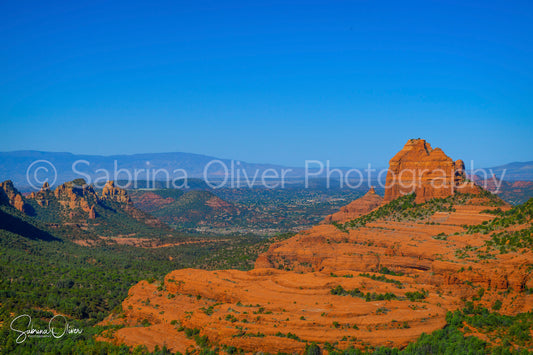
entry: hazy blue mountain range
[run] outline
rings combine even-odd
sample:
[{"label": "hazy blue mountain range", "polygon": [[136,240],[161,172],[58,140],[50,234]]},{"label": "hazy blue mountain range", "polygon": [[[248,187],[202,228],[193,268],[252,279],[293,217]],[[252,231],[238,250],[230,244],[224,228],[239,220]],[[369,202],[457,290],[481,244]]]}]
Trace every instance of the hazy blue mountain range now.
[{"label": "hazy blue mountain range", "polygon": [[[183,173],[177,169],[185,169],[188,178],[203,178],[204,169],[210,162],[217,161],[224,163],[214,162],[207,168],[207,175],[213,179],[222,179],[225,175],[224,165],[231,171],[231,160],[190,153],[164,153],[102,156],[98,155],[85,155],[62,152],[18,151],[11,152],[0,152],[0,180],[11,179],[22,191],[31,187],[26,175],[28,174],[34,185],[48,177],[52,183],[55,173],[48,162],[54,165],[57,175],[56,184],[82,177],[91,182],[108,174],[112,180],[128,180],[127,170],[133,176],[137,171],[137,180],[155,180],[165,180],[183,177]],[[254,172],[258,170],[260,174],[267,169],[274,169],[278,171],[286,167],[268,164],[252,164],[244,162],[235,163],[234,169],[249,172]],[[155,173],[159,169],[168,172],[168,176],[162,171]],[[150,174],[147,179],[147,170]],[[35,174],[35,169],[40,169]],[[39,162],[32,166],[33,162]],[[298,172],[293,176],[298,176]]]},{"label": "hazy blue mountain range", "polygon": [[490,168],[489,168],[498,178],[501,177],[504,171],[503,179],[510,181],[533,181],[533,161],[529,161],[527,162],[514,162]]},{"label": "hazy blue mountain range", "polygon": [[[128,180],[128,172],[131,176],[138,175],[132,180],[145,181],[164,181],[183,178],[183,169],[187,174],[187,178],[204,178],[204,169],[209,180],[214,182],[223,180],[227,175],[228,181],[239,179],[241,187],[252,184],[256,185],[261,183],[261,177],[264,173],[267,180],[278,180],[272,169],[277,172],[277,177],[281,176],[283,170],[290,170],[285,176],[287,181],[292,182],[302,183],[305,175],[305,169],[301,167],[288,167],[279,165],[251,163],[197,154],[177,152],[171,153],[148,153],[128,155],[112,155],[108,156],[75,154],[63,152],[27,151],[0,152],[0,181],[11,179],[21,191],[28,191],[40,186],[46,178],[50,183],[55,181],[55,185],[81,177],[92,183],[109,180]],[[501,176],[503,169],[507,169],[503,179],[510,181],[522,180],[527,181],[533,180],[533,162],[515,163],[490,168],[497,177]],[[370,180],[376,185],[375,179],[380,169],[379,167]],[[339,180],[336,173],[331,178],[332,184]],[[341,171],[345,172],[351,168],[345,167],[338,167]],[[364,169],[360,169],[364,176],[367,181],[367,175]],[[312,165],[310,171],[316,172],[316,165]],[[325,177],[325,172],[312,178]],[[350,176],[359,179],[355,173]],[[175,182],[179,186],[179,179]]]}]

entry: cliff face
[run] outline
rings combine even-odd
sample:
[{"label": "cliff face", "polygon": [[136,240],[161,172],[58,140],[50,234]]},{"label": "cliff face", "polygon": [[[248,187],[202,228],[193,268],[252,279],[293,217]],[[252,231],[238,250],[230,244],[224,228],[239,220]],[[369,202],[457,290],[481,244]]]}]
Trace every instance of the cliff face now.
[{"label": "cliff face", "polygon": [[422,139],[410,139],[405,145],[389,162],[389,169],[386,180],[385,195],[382,203],[387,203],[403,195],[414,192],[416,196],[415,203],[422,203],[433,198],[444,198],[452,195],[456,192],[471,193],[479,193],[479,189],[475,184],[465,179],[464,164],[462,160],[454,161],[439,148],[433,149],[429,143]]},{"label": "cliff face", "polygon": [[[76,180],[59,185],[55,190],[51,190],[49,185],[46,181],[40,190],[32,193],[28,195],[26,200],[14,186],[10,180],[0,183],[0,202],[9,204],[24,213],[29,214],[33,209],[28,202],[33,199],[39,207],[47,208],[52,204],[58,204],[63,207],[63,210],[70,219],[77,217],[86,218],[95,218],[96,214],[93,207],[98,203],[100,199],[94,190],[92,186],[87,185],[84,180]],[[80,210],[83,215],[80,216]]]},{"label": "cliff face", "polygon": [[6,180],[0,184],[0,203],[11,205],[11,206],[24,213],[29,213],[29,207],[24,200],[23,196],[20,193],[14,186],[12,180]]},{"label": "cliff face", "polygon": [[[90,212],[92,205],[97,204],[99,200],[99,198],[92,186],[86,184],[85,181],[71,181],[58,186],[54,192],[54,195],[60,204],[70,210],[74,210],[80,208],[88,214]],[[40,192],[46,193],[42,188]]]},{"label": "cliff face", "polygon": [[131,200],[127,193],[124,189],[116,187],[115,186],[113,181],[108,181],[104,187],[102,191],[102,199],[116,201],[114,202],[129,204],[131,203]]},{"label": "cliff face", "polygon": [[356,218],[360,216],[368,213],[382,204],[383,198],[376,193],[373,187],[364,195],[360,198],[353,201],[349,204],[343,207],[337,212],[333,214],[326,217],[323,223],[339,222],[340,223],[348,221]]},{"label": "cliff face", "polygon": [[52,191],[48,183],[44,183],[42,187],[39,191],[30,193],[27,198],[35,201],[39,207],[47,208],[59,204],[61,207],[61,214],[70,219],[95,219],[98,217],[97,206],[103,205],[107,201],[113,201],[122,204],[123,209],[136,218],[144,218],[146,215],[131,206],[131,200],[125,190],[114,186],[113,181],[108,181],[104,187],[100,197],[93,187],[94,186],[88,185],[82,178],[59,185],[55,190]]},{"label": "cliff face", "polygon": [[32,199],[35,200],[38,205],[42,207],[47,207],[49,204],[51,199],[54,198],[54,194],[49,185],[46,181],[38,192],[32,192],[29,196],[28,194],[28,199]]}]

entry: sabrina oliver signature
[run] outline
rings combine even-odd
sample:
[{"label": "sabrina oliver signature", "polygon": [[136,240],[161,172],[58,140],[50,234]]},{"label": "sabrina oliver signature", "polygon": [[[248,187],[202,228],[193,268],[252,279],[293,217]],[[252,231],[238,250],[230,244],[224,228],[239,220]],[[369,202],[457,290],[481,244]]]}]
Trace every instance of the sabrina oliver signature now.
[{"label": "sabrina oliver signature", "polygon": [[[28,315],[24,314],[18,316],[11,321],[10,329],[20,334],[19,335],[16,340],[17,345],[23,343],[28,337],[32,338],[37,337],[41,338],[46,337],[52,337],[58,339],[66,335],[78,335],[84,332],[80,329],[71,327],[65,317],[61,315],[56,315],[49,320],[47,328],[41,329],[34,328],[31,317]],[[23,318],[27,318],[27,325],[24,327],[20,326],[26,324]],[[23,319],[15,326],[14,324],[18,319]]]}]

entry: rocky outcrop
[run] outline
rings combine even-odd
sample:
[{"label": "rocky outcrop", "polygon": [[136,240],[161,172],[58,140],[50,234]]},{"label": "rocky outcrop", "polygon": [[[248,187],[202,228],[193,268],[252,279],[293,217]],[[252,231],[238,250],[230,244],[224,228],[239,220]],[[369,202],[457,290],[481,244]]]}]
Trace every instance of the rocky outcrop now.
[{"label": "rocky outcrop", "polygon": [[346,206],[342,207],[339,211],[333,214],[326,217],[324,221],[326,223],[336,222],[341,223],[354,219],[360,216],[368,213],[382,204],[383,200],[381,196],[376,193],[372,186],[369,191],[365,195],[360,198],[356,199]]},{"label": "rocky outcrop", "polygon": [[53,198],[55,198],[54,194],[51,190],[49,185],[46,181],[38,192],[33,192],[27,197],[30,199],[34,199],[38,205],[42,207],[46,207],[49,206],[50,202]]},{"label": "rocky outcrop", "polygon": [[389,170],[387,174],[385,192],[383,203],[387,203],[405,194],[416,193],[416,203],[421,203],[433,198],[445,198],[457,192],[470,193],[477,193],[481,190],[472,182],[466,180],[463,160],[454,161],[439,148],[432,148],[430,144],[422,139],[410,139],[401,150],[389,161]]},{"label": "rocky outcrop", "polygon": [[85,180],[81,179],[77,179],[60,185],[52,191],[48,183],[45,182],[39,191],[33,192],[28,196],[28,199],[34,200],[40,207],[58,209],[58,213],[70,219],[92,219],[96,218],[96,212],[95,207],[99,202],[100,199],[92,186],[86,184]]},{"label": "rocky outcrop", "polygon": [[[56,189],[52,191],[46,182],[41,189],[28,195],[28,199],[32,199],[41,207],[53,209],[55,214],[61,215],[67,219],[82,222],[96,219],[104,214],[105,208],[111,207],[126,213],[131,217],[141,222],[154,227],[165,228],[164,224],[156,218],[141,211],[134,207],[127,192],[121,188],[115,187],[113,181],[108,181],[104,187],[100,197],[97,193],[92,185],[87,185],[84,179],[78,179],[59,185]],[[109,202],[119,203],[120,206],[106,204]]]},{"label": "rocky outcrop", "polygon": [[104,200],[127,204],[131,204],[131,200],[125,190],[114,186],[113,181],[108,181],[102,191],[101,197],[98,196],[92,185],[88,185],[83,179],[78,179],[59,185],[53,192],[48,184],[45,182],[39,191],[31,193],[28,197],[35,200],[40,206],[44,207],[48,206],[52,201],[56,201],[62,206],[70,210],[80,209],[87,213],[90,219],[94,219],[97,215],[95,207],[100,201]]},{"label": "rocky outcrop", "polygon": [[14,186],[12,180],[6,180],[0,184],[0,203],[10,205],[20,211],[24,213],[28,213],[30,211],[30,207],[25,201],[23,197],[20,193]]},{"label": "rocky outcrop", "polygon": [[116,201],[114,202],[130,204],[131,200],[126,191],[126,190],[123,189],[115,186],[113,181],[108,181],[104,187],[102,191],[102,199],[107,200]]},{"label": "rocky outcrop", "polygon": [[99,198],[94,189],[91,185],[87,185],[84,180],[80,179],[59,185],[54,192],[54,195],[58,201],[62,206],[72,210],[79,208],[83,210],[84,212],[89,213],[92,205],[98,203]]},{"label": "rocky outcrop", "polygon": [[88,218],[91,219],[95,219],[96,217],[96,213],[94,205],[93,207],[92,205],[89,211],[89,215]]}]

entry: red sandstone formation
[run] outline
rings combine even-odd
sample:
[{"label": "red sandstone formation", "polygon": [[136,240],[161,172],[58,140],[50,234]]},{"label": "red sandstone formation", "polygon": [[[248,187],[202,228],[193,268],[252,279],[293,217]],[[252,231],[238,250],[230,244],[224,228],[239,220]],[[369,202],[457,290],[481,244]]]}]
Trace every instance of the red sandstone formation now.
[{"label": "red sandstone formation", "polygon": [[386,180],[385,194],[383,203],[387,203],[403,195],[414,192],[416,196],[415,202],[421,203],[433,198],[443,198],[452,195],[456,192],[471,193],[478,193],[479,189],[475,184],[465,179],[464,164],[462,160],[453,161],[439,148],[433,149],[429,143],[422,139],[410,139],[401,150],[389,161],[389,169]]},{"label": "red sandstone formation", "polygon": [[89,214],[88,218],[91,219],[95,219],[96,217],[96,213],[94,205],[90,207]]},{"label": "red sandstone formation", "polygon": [[[60,205],[67,209],[69,212],[69,216],[74,216],[73,211],[79,208],[89,215],[92,205],[97,204],[99,199],[99,198],[91,185],[87,185],[84,180],[73,180],[75,181],[67,182],[58,186],[54,191],[54,195]],[[42,188],[40,192],[46,192]]]},{"label": "red sandstone formation", "polygon": [[111,200],[119,203],[123,203],[130,204],[131,200],[126,191],[123,189],[115,186],[113,181],[108,181],[104,187],[102,191],[102,198],[105,199]]},{"label": "red sandstone formation", "polygon": [[[253,270],[247,272],[234,270],[209,271],[189,269],[177,270],[167,275],[163,285],[141,282],[131,288],[122,306],[124,313],[118,317],[111,315],[106,322],[125,326],[110,335],[114,342],[130,345],[146,345],[150,350],[165,345],[171,350],[185,352],[196,350],[196,345],[184,335],[183,328],[195,328],[213,344],[237,347],[247,352],[300,353],[305,349],[306,342],[337,343],[338,348],[390,345],[402,347],[418,338],[423,333],[429,333],[445,326],[445,312],[463,307],[464,300],[479,296],[479,290],[483,287],[484,293],[478,303],[488,308],[497,300],[503,301],[501,312],[511,314],[529,311],[533,305],[533,295],[522,291],[533,286],[533,274],[528,270],[533,260],[533,252],[526,248],[504,253],[489,250],[485,243],[491,236],[482,233],[466,234],[464,226],[481,224],[496,217],[486,209],[510,208],[496,198],[485,196],[456,195],[457,199],[449,199],[440,211],[423,213],[424,204],[414,207],[413,214],[374,214],[379,216],[353,228],[325,223],[314,227],[287,240],[272,244],[267,252],[259,256]],[[416,189],[418,201],[453,195],[463,178],[460,161],[454,162],[438,149],[433,149],[423,140],[411,141],[391,162],[391,168],[397,171],[404,167],[427,171],[423,176],[423,184]],[[372,191],[341,212],[330,217],[343,223],[349,217],[380,203]],[[401,188],[390,183],[387,195],[389,200],[406,192]],[[359,296],[341,295],[331,293],[338,285],[344,290],[360,290]],[[434,189],[431,180],[441,178],[454,190]],[[396,298],[388,300],[374,300],[367,295],[392,293]],[[410,299],[407,293],[417,291],[426,294],[423,300]],[[372,275],[385,277],[389,280],[372,279]],[[490,257],[480,258],[485,253],[490,253]],[[151,325],[143,327],[138,325],[147,322]],[[473,191],[469,187],[459,191]]]},{"label": "red sandstone formation", "polygon": [[363,196],[355,200],[346,206],[342,207],[339,211],[333,214],[326,217],[323,223],[340,222],[345,222],[351,220],[360,216],[368,213],[382,204],[383,198],[376,193],[373,187]]},{"label": "red sandstone formation", "polygon": [[71,219],[81,218],[96,219],[98,215],[96,211],[96,207],[101,200],[106,200],[124,204],[123,209],[134,218],[146,220],[153,225],[161,225],[161,222],[134,208],[131,204],[130,198],[125,190],[114,186],[113,181],[108,181],[102,191],[102,196],[99,197],[92,185],[87,185],[82,178],[59,185],[53,192],[48,183],[44,183],[41,189],[28,195],[28,199],[33,199],[38,204],[43,207],[47,207],[52,203],[58,203],[62,208],[64,215]]},{"label": "red sandstone formation", "polygon": [[34,192],[31,193],[28,197],[28,199],[34,199],[37,203],[39,206],[44,207],[48,206],[51,199],[54,195],[52,191],[50,189],[48,182],[45,182],[41,188],[40,191]]},{"label": "red sandstone formation", "polygon": [[[285,241],[272,245],[268,252],[259,257],[254,270],[246,272],[234,270],[210,271],[188,269],[175,271],[167,275],[163,287],[142,282],[132,288],[122,307],[125,312],[124,319],[110,317],[107,321],[126,325],[114,334],[115,342],[131,345],[146,344],[149,349],[166,344],[171,350],[184,352],[195,347],[177,327],[197,328],[215,344],[239,347],[248,352],[303,352],[305,343],[278,335],[292,333],[305,340],[322,344],[339,341],[338,347],[373,345],[403,346],[417,339],[422,332],[429,333],[444,326],[446,311],[462,307],[464,298],[472,299],[481,287],[486,289],[481,304],[489,308],[497,299],[503,301],[502,312],[510,314],[529,310],[533,305],[533,296],[521,291],[533,282],[533,277],[527,268],[533,258],[531,251],[521,250],[515,253],[499,255],[481,262],[471,261],[472,257],[460,258],[456,251],[468,246],[480,247],[488,237],[481,234],[465,235],[463,224],[476,224],[493,219],[494,215],[479,213],[488,208],[484,200],[472,201],[476,204],[457,205],[454,212],[437,212],[429,218],[437,224],[427,224],[426,220],[408,222],[377,220],[365,226],[344,232],[330,224],[316,226]],[[367,301],[359,297],[332,295],[330,291],[340,284],[345,290],[359,289],[364,293],[394,293],[399,299],[387,301]],[[405,274],[398,276],[386,275],[387,279],[396,280],[399,284],[376,281],[359,274],[380,275],[379,270],[384,268]],[[429,293],[423,301],[408,301],[404,294],[423,290]],[[447,236],[446,240],[435,239],[441,232]],[[151,325],[147,327],[138,327],[146,319]],[[509,296],[502,295],[502,291],[509,291]],[[176,326],[169,325],[176,319]],[[206,311],[211,307],[212,314]]]},{"label": "red sandstone formation", "polygon": [[238,213],[238,211],[235,206],[222,199],[217,196],[213,195],[212,197],[208,199],[205,203],[205,205],[210,207],[216,210],[221,210],[227,213]]},{"label": "red sandstone formation", "polygon": [[6,180],[0,184],[0,202],[11,205],[18,210],[24,213],[28,212],[29,208],[20,192],[15,188],[11,180]]},{"label": "red sandstone formation", "polygon": [[170,197],[163,198],[163,197],[159,195],[149,191],[133,197],[134,204],[143,210],[149,213],[156,211],[159,209],[176,201],[174,198]]}]

